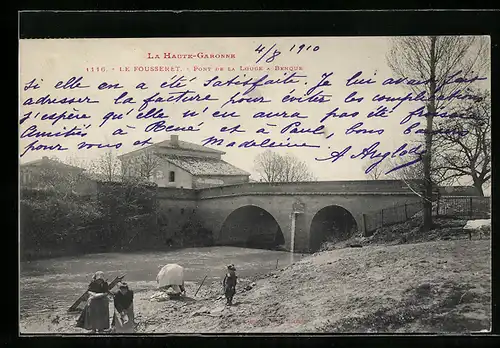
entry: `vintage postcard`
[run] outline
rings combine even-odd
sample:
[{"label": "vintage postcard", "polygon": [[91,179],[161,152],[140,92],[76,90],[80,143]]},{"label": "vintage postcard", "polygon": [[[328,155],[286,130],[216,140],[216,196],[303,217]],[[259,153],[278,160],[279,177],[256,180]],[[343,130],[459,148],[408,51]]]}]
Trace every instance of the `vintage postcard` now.
[{"label": "vintage postcard", "polygon": [[491,148],[490,40],[488,36],[416,36],[408,37],[306,37],[82,39],[20,39],[19,118],[20,242],[20,334],[60,333],[107,335],[165,333],[448,333],[490,332],[491,326],[491,217],[490,210]]}]

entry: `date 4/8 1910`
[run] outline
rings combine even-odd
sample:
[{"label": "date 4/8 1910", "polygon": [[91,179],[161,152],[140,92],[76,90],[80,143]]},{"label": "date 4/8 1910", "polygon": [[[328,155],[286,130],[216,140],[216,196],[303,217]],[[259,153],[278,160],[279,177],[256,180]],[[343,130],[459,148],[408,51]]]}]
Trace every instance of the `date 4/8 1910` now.
[{"label": "date 4/8 1910", "polygon": [[[279,56],[282,52],[276,48],[276,44],[273,44],[270,48],[266,49],[266,47],[260,44],[255,50],[260,56],[256,62],[258,63],[265,58],[265,63],[269,63],[273,62],[275,58]],[[311,48],[313,53],[317,51],[321,48],[319,46],[315,46],[302,44],[298,46],[294,44],[289,50],[289,52],[293,52],[297,54],[302,52],[309,51]]]}]

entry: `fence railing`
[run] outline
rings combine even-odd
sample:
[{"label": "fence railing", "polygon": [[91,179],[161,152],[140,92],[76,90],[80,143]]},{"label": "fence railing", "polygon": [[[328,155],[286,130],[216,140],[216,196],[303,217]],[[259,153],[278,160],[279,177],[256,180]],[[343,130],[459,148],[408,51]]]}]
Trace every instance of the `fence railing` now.
[{"label": "fence railing", "polygon": [[423,209],[423,206],[421,202],[415,203],[410,203],[398,206],[387,208],[376,212],[362,215],[364,216],[365,234],[370,234],[374,232],[378,228],[392,225],[405,222],[411,218]]},{"label": "fence railing", "polygon": [[442,197],[436,202],[433,213],[438,216],[449,216],[472,217],[480,218],[481,217],[489,217],[491,208],[491,197],[469,197],[447,196],[446,197]]},{"label": "fence railing", "polygon": [[[433,201],[432,212],[433,216],[440,217],[486,218],[490,217],[491,201],[490,197],[478,197],[442,196]],[[416,202],[387,208],[371,213],[363,214],[363,220],[365,235],[369,236],[380,227],[385,227],[400,223],[403,223],[419,215],[423,214],[423,202]]]}]

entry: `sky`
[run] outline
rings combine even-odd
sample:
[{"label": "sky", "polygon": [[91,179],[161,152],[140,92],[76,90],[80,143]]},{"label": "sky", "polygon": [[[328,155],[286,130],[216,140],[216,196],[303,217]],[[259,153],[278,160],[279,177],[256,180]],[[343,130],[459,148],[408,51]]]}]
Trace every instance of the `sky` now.
[{"label": "sky", "polygon": [[[421,105],[417,103],[406,103],[389,113],[387,118],[367,117],[368,113],[386,105],[390,112],[396,103],[371,101],[376,94],[402,96],[410,92],[401,86],[382,86],[381,82],[393,76],[385,60],[390,42],[388,37],[296,37],[292,38],[202,38],[22,40],[20,44],[20,104],[30,98],[34,101],[48,93],[53,98],[89,98],[100,102],[65,105],[21,105],[20,120],[28,116],[20,127],[19,152],[23,152],[37,137],[21,137],[21,133],[36,126],[38,131],[55,132],[88,125],[86,137],[39,137],[37,145],[54,146],[58,144],[66,151],[50,150],[27,151],[19,160],[23,163],[46,156],[57,157],[63,161],[73,157],[92,161],[110,149],[77,150],[77,144],[81,142],[108,144],[122,143],[121,148],[112,150],[118,155],[140,148],[133,142],[152,138],[151,142],[160,142],[175,134],[182,140],[200,144],[211,136],[225,139],[225,144],[253,139],[258,143],[268,137],[276,142],[307,143],[320,148],[274,148],[279,154],[291,153],[305,162],[318,180],[362,180],[370,178],[363,172],[370,160],[349,157],[378,141],[380,152],[394,151],[405,143],[412,144],[416,136],[402,134],[406,126],[399,125],[402,118]],[[241,86],[215,87],[202,85],[216,76],[222,82],[238,75],[242,81],[251,77],[255,79],[267,74],[267,79],[285,79],[293,71],[275,70],[276,66],[283,67],[301,67],[296,83],[259,86],[244,98],[262,98],[263,102],[245,102],[222,105],[237,93],[241,94],[232,99],[237,101],[248,87]],[[193,91],[202,97],[210,93],[212,101],[177,103],[148,103],[143,113],[153,108],[160,109],[167,119],[136,119],[143,100],[157,93],[166,99],[171,92],[179,92],[187,89]],[[266,149],[258,147],[248,148],[211,146],[226,152],[222,159],[257,176],[254,167],[254,157]],[[282,102],[282,98],[288,94],[305,98],[304,94],[323,79],[327,82],[310,93],[323,92],[326,102]],[[196,132],[145,132],[147,126],[158,121],[165,121],[165,125],[190,126],[201,129]],[[171,54],[194,54],[201,52],[208,54],[235,54],[235,59],[162,59],[167,51]],[[50,120],[40,120],[42,114],[63,113],[87,114],[87,119],[58,120],[54,126]],[[253,118],[257,112],[298,113],[309,117],[297,119],[275,117],[271,119]],[[298,120],[301,124],[295,128],[313,130],[323,124],[322,134],[279,132],[286,126]],[[53,87],[60,81],[66,82],[72,77],[81,77],[81,84],[89,88],[57,89]],[[346,130],[358,122],[363,122],[362,129],[383,130],[382,134],[345,134]],[[359,78],[372,79],[377,83],[346,86],[347,79],[361,71]],[[359,112],[356,117],[330,118],[321,123],[322,117],[338,107],[337,114]],[[173,81],[181,76],[186,79],[185,86],[178,88],[159,88],[163,82]],[[133,71],[135,67],[149,67],[153,66],[178,67],[179,71]],[[126,91],[137,103],[115,104],[113,100]],[[344,157],[334,162],[330,160],[318,161],[329,158],[332,151],[340,151],[351,146]],[[240,117],[216,118],[211,115],[217,110],[240,115]],[[111,112],[122,114],[121,118],[111,119],[99,128],[104,116]],[[345,98],[353,92],[364,98],[362,102],[345,102]],[[118,84],[124,88],[98,90],[98,86],[104,82],[111,85]],[[246,132],[219,132],[222,127],[229,129],[238,125]],[[127,135],[111,135],[118,127],[127,132]],[[276,49],[280,52],[270,63],[265,62]],[[194,117],[182,117],[187,110],[199,113]],[[34,78],[39,88],[25,88]],[[144,82],[148,89],[136,89],[139,82]],[[264,70],[240,71],[243,66]],[[262,127],[271,134],[255,134]],[[148,59],[148,54],[158,55],[161,59]],[[268,54],[257,63],[257,59],[271,48]],[[301,44],[306,46],[297,54]],[[413,159],[407,155],[401,159]]]}]

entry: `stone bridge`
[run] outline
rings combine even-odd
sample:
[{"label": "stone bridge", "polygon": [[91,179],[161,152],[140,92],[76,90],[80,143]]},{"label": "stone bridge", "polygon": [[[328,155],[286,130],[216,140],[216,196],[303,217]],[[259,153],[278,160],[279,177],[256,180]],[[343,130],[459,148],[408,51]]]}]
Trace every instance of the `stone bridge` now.
[{"label": "stone bridge", "polygon": [[388,180],[366,181],[305,182],[299,183],[252,183],[208,188],[199,190],[183,190],[179,199],[172,197],[164,197],[172,206],[186,205],[206,229],[212,231],[216,245],[244,245],[250,247],[271,247],[282,244],[288,250],[303,252],[315,251],[328,236],[334,233],[339,237],[346,237],[358,231],[364,233],[364,214],[390,207],[419,202],[420,198],[401,181]]}]

